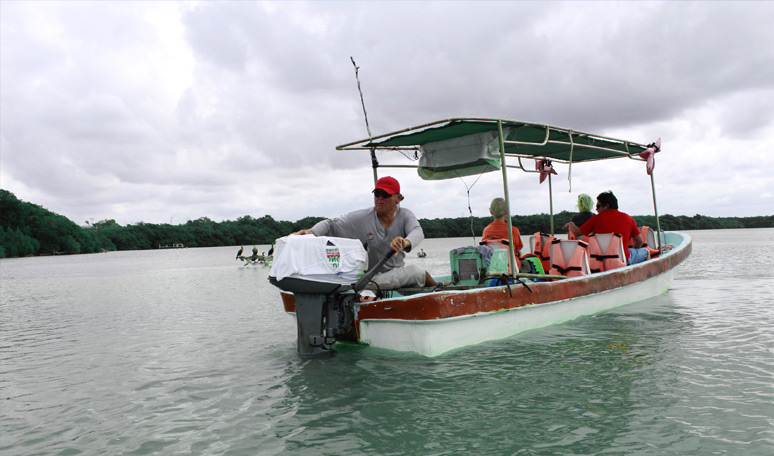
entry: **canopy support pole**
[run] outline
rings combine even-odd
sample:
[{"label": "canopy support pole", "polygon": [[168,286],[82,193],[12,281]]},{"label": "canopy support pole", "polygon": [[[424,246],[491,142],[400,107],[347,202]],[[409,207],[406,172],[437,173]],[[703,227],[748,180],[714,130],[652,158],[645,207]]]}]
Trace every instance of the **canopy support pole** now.
[{"label": "canopy support pole", "polygon": [[657,206],[656,197],[656,193],[654,179],[652,171],[650,175],[651,181],[652,195],[656,220],[657,238],[658,249],[660,253],[662,246],[661,243],[661,232],[660,221]]},{"label": "canopy support pole", "polygon": [[373,174],[374,184],[375,186],[378,180],[378,174],[377,169],[379,165],[378,161],[377,161],[375,153],[375,148],[371,148],[370,151],[370,155],[371,155]]},{"label": "canopy support pole", "polygon": [[497,122],[498,130],[500,155],[502,176],[503,176],[503,189],[506,206],[508,235],[509,244],[508,247],[509,262],[511,271],[511,277],[515,277],[516,272],[516,265],[514,253],[514,242],[512,228],[512,220],[510,210],[509,195],[507,175],[507,170],[505,154],[505,143],[502,125],[502,121],[498,120]]},{"label": "canopy support pole", "polygon": [[553,210],[552,191],[552,184],[551,175],[549,172],[548,176],[549,192],[549,197],[550,219],[550,232],[552,236],[555,235],[554,224]]}]

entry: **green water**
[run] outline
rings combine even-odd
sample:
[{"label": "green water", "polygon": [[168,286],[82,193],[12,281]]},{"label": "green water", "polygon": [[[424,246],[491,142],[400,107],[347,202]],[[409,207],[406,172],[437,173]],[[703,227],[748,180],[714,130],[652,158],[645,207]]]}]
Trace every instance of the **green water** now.
[{"label": "green water", "polygon": [[[678,268],[672,288],[666,295],[567,323],[456,351],[435,359],[352,345],[339,346],[335,357],[324,360],[299,360],[295,353],[295,321],[283,313],[276,289],[267,283],[268,267],[243,268],[233,260],[237,248],[168,250],[0,260],[0,455],[140,454],[325,455],[495,455],[774,455],[774,274],[768,264],[774,255],[774,229],[733,231],[693,231],[693,254]],[[449,249],[471,241],[442,239],[423,242],[428,258],[410,260],[440,275]]]}]

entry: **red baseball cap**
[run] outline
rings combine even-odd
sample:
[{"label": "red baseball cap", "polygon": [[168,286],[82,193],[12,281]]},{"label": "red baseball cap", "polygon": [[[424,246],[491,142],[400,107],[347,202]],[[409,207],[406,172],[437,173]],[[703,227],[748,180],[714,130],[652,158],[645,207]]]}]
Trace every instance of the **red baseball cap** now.
[{"label": "red baseball cap", "polygon": [[378,180],[374,189],[372,192],[380,189],[392,195],[400,192],[400,185],[396,179],[390,176],[386,176],[379,179]]}]

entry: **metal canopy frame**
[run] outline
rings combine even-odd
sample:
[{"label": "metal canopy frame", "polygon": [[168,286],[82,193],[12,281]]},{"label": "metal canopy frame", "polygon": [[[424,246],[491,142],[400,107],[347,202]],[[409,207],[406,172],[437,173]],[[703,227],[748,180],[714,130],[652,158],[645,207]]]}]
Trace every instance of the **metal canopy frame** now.
[{"label": "metal canopy frame", "polygon": [[646,149],[646,145],[559,127],[509,120],[472,117],[446,119],[421,125],[338,146],[336,150],[415,150],[427,143],[490,131],[498,131],[498,125],[509,131],[504,139],[506,156],[529,158],[546,158],[563,163],[580,162],[626,157],[640,161],[638,154]]},{"label": "metal canopy frame", "polygon": [[[497,130],[504,195],[507,213],[509,245],[513,245],[510,206],[507,173],[507,168],[520,168],[523,172],[537,173],[541,171],[525,168],[521,159],[546,159],[570,165],[574,163],[623,158],[645,161],[638,155],[647,149],[648,145],[546,125],[509,120],[473,117],[460,117],[437,121],[337,146],[336,150],[370,150],[375,183],[378,179],[377,168],[418,168],[418,165],[383,165],[378,162],[375,151],[419,151],[424,144]],[[654,179],[650,174],[651,186],[658,233],[661,232],[657,206]],[[548,174],[551,230],[554,235],[551,175]],[[516,274],[513,248],[508,248],[512,274]],[[518,166],[506,163],[506,157],[516,158]],[[661,248],[661,235],[657,239],[659,251]]]}]

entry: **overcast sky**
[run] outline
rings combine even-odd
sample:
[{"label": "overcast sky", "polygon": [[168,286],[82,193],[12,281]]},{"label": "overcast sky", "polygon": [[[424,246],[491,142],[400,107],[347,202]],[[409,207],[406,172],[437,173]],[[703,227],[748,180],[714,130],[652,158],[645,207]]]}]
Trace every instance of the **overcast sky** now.
[{"label": "overcast sky", "polygon": [[[335,146],[368,137],[351,57],[357,62],[371,130],[375,135],[450,117],[467,116],[495,117],[554,125],[644,143],[662,139],[655,172],[659,214],[726,216],[774,215],[774,2],[277,2],[4,2],[0,3],[0,187],[81,224],[112,218],[123,225],[140,222],[177,224],[205,216],[219,222],[247,215],[294,221],[307,216],[333,216],[372,205],[373,180],[368,153],[335,151]],[[614,190],[622,210],[637,216],[654,212],[645,164],[622,158],[609,166],[575,164],[568,182],[568,166],[558,165],[553,181],[554,211],[573,210],[577,194]],[[421,181],[413,170],[381,171],[399,178],[407,206],[421,218],[468,216],[468,200],[474,216],[488,216],[488,201],[502,193],[499,173],[446,181]],[[548,213],[548,185],[532,174],[509,172],[513,214]],[[386,153],[378,157],[384,162],[412,164],[404,158],[390,159]]]}]

